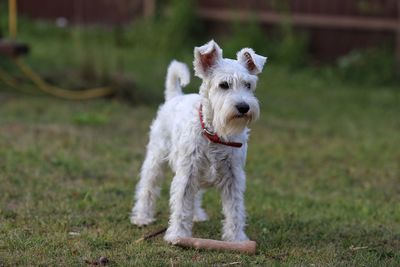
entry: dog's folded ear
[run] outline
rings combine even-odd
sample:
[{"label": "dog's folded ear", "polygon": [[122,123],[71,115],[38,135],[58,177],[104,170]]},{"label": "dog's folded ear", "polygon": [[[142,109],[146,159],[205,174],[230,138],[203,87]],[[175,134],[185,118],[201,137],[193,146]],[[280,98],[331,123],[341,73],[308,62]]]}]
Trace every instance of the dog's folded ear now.
[{"label": "dog's folded ear", "polygon": [[242,48],[237,54],[237,61],[243,65],[251,74],[256,74],[254,75],[261,73],[263,69],[263,67],[267,60],[267,57],[264,57],[256,54],[253,49],[249,48]]},{"label": "dog's folded ear", "polygon": [[194,64],[195,75],[201,78],[207,77],[210,73],[213,67],[218,64],[219,61],[222,60],[222,50],[214,40],[211,41],[204,45],[200,47],[195,47],[194,52],[194,60],[193,64]]}]

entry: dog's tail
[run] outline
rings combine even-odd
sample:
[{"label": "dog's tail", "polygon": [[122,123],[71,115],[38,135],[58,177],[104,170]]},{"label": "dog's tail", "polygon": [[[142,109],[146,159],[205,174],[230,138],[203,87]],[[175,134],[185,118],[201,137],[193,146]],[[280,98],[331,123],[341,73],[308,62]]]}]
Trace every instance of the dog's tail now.
[{"label": "dog's tail", "polygon": [[165,85],[165,97],[166,101],[167,101],[174,97],[182,94],[182,87],[185,87],[190,81],[190,73],[188,68],[186,64],[173,60],[170,64],[168,68],[166,80]]}]

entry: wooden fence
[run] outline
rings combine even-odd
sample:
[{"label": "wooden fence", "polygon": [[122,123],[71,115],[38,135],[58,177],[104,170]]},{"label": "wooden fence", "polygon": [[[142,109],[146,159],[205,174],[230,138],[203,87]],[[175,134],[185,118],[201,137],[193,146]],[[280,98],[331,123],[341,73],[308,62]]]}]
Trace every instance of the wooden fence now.
[{"label": "wooden fence", "polygon": [[295,27],[305,29],[309,32],[311,44],[310,51],[319,58],[331,59],[357,48],[378,45],[385,43],[394,43],[397,59],[400,66],[400,0],[289,0],[285,1],[273,0],[262,1],[252,0],[241,1],[237,0],[199,0],[198,15],[208,21],[228,23],[237,20],[248,20],[255,17],[267,27],[271,25],[281,24],[285,21],[290,21]]},{"label": "wooden fence", "polygon": [[142,15],[148,12],[148,8],[147,1],[139,0],[18,0],[18,8],[20,13],[32,18],[37,18],[54,20],[58,18],[63,18],[72,23],[99,24],[109,25],[110,24],[125,24]]},{"label": "wooden fence", "polygon": [[[197,15],[210,25],[221,27],[228,26],[234,20],[247,20],[255,16],[268,28],[288,20],[297,28],[305,29],[310,34],[310,51],[320,59],[331,59],[357,48],[382,44],[387,42],[395,44],[397,58],[400,65],[400,0],[245,0],[196,0]],[[63,17],[74,22],[85,23],[120,24],[126,23],[140,16],[152,16],[157,4],[157,0],[22,0],[18,0],[20,11],[24,14],[34,17],[54,19],[58,17]],[[208,27],[209,31],[213,33],[214,27]]]}]

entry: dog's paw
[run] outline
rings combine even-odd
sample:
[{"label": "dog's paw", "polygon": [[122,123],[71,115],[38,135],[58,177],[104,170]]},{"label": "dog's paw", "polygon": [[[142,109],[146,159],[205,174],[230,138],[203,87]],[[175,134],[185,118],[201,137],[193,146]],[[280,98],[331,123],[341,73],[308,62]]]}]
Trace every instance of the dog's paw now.
[{"label": "dog's paw", "polygon": [[249,239],[246,234],[243,231],[235,234],[232,233],[228,234],[223,234],[222,239],[222,240],[227,241],[239,242],[240,241],[248,241]]},{"label": "dog's paw", "polygon": [[180,239],[178,238],[191,237],[191,233],[186,232],[184,231],[172,230],[169,228],[168,228],[165,235],[164,236],[164,240],[171,244],[176,244],[176,242]]},{"label": "dog's paw", "polygon": [[210,218],[209,217],[205,211],[203,210],[205,209],[198,209],[197,211],[196,209],[193,219],[194,222],[201,222],[206,221]]},{"label": "dog's paw", "polygon": [[146,226],[154,222],[155,220],[154,218],[150,217],[142,216],[132,215],[130,218],[131,223],[136,225],[139,226]]},{"label": "dog's paw", "polygon": [[180,237],[176,235],[170,234],[169,235],[168,233],[164,235],[164,240],[169,243],[174,245],[178,241]]}]

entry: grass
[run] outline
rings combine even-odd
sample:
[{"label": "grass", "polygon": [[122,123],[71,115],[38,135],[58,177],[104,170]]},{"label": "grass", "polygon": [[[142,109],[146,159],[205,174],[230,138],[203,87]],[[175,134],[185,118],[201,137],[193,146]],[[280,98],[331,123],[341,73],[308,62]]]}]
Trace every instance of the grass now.
[{"label": "grass", "polygon": [[[257,91],[262,107],[262,117],[252,128],[246,169],[248,178],[245,200],[248,212],[247,234],[258,243],[258,253],[254,256],[217,252],[186,250],[166,245],[160,237],[138,244],[133,242],[146,233],[166,226],[168,218],[168,180],[163,184],[156,225],[141,229],[130,224],[128,219],[139,169],[144,157],[148,128],[156,111],[156,106],[127,105],[113,100],[98,100],[87,102],[69,102],[51,98],[1,92],[0,97],[0,256],[0,266],[34,265],[39,266],[86,266],[85,260],[94,260],[105,255],[110,261],[109,266],[208,266],[239,262],[236,266],[302,265],[329,266],[400,266],[400,91],[391,87],[365,88],[328,81],[315,76],[312,71],[290,72],[278,67],[266,67]],[[194,236],[218,239],[220,235],[221,206],[218,194],[212,190],[205,195],[205,207],[212,220],[194,225]]]},{"label": "grass", "polygon": [[[123,28],[110,29],[69,27],[63,30],[48,23],[20,20],[19,39],[30,43],[32,50],[26,61],[52,82],[74,89],[111,83],[115,72],[135,81],[124,86],[133,105],[114,100],[97,100],[86,102],[70,102],[38,95],[32,91],[30,96],[12,92],[0,83],[0,236],[0,266],[39,265],[86,266],[85,260],[93,261],[104,255],[110,260],[109,266],[210,266],[240,262],[236,266],[302,265],[331,266],[400,266],[400,128],[400,92],[397,86],[369,86],[366,73],[373,73],[369,80],[380,80],[391,66],[387,61],[366,71],[361,68],[370,65],[360,54],[346,58],[342,72],[365,82],[338,82],[337,72],[327,73],[309,68],[299,71],[277,66],[284,54],[268,54],[270,61],[262,75],[257,93],[262,107],[262,118],[253,125],[246,168],[248,179],[245,199],[248,212],[248,235],[258,242],[258,253],[254,256],[215,252],[186,250],[166,245],[160,237],[138,244],[133,242],[144,234],[165,226],[168,219],[168,190],[172,173],[168,173],[158,205],[158,222],[142,230],[130,224],[128,219],[140,167],[144,157],[148,129],[157,107],[142,104],[162,101],[163,78],[170,58],[178,58],[190,64],[193,39],[178,35],[182,31],[197,35],[190,29],[180,29],[176,24],[189,18],[185,12],[172,11],[176,20],[145,21]],[[212,190],[205,195],[205,207],[211,218],[208,222],[195,224],[194,236],[219,239],[222,218],[218,193]],[[235,51],[250,39],[264,48],[265,43],[257,28],[246,34],[240,32],[231,40],[222,42],[226,56],[233,57]],[[285,49],[280,50],[293,61],[300,48],[288,40]],[[171,35],[183,41],[186,51],[179,52],[180,47],[167,47]],[[200,82],[196,78],[186,91],[196,91]],[[0,60],[1,67],[18,73],[8,62]],[[196,40],[197,45],[206,42]]]}]

